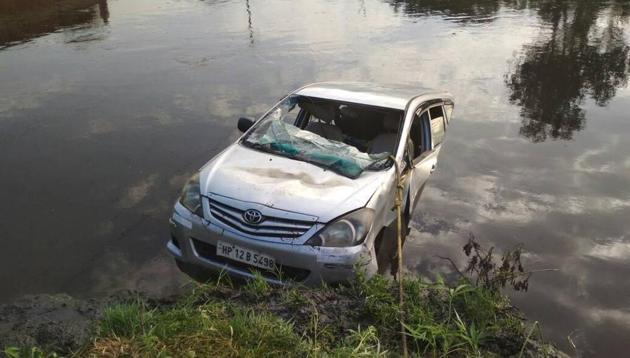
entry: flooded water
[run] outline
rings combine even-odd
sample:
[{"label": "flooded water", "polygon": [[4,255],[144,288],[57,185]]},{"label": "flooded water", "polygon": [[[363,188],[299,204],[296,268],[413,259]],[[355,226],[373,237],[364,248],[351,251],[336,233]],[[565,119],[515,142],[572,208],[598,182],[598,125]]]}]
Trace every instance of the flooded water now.
[{"label": "flooded water", "polygon": [[0,0],[0,203],[0,300],[9,300],[25,293],[64,292],[88,297],[123,288],[160,292],[174,290],[184,281],[163,248],[167,238],[169,210],[186,178],[238,135],[234,125],[239,115],[257,116],[281,96],[304,83],[325,80],[352,80],[419,84],[451,90],[456,99],[456,120],[450,128],[436,173],[431,179],[413,220],[414,229],[405,249],[408,270],[428,275],[445,267],[437,255],[463,260],[460,249],[471,232],[485,245],[506,249],[522,244],[527,252],[525,264],[530,269],[559,269],[533,274],[529,292],[512,295],[529,318],[541,322],[544,335],[575,356],[625,356],[630,330],[630,167],[630,91],[628,87],[630,28],[630,5],[621,1],[503,1],[475,0],[423,1],[363,0],[336,2],[321,0],[288,1],[106,0]]}]

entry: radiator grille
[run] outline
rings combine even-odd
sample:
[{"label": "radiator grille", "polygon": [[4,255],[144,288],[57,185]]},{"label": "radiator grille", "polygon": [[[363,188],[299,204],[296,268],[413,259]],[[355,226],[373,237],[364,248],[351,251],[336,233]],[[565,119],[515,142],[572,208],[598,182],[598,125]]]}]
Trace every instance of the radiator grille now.
[{"label": "radiator grille", "polygon": [[213,198],[208,198],[211,215],[217,220],[239,232],[246,234],[250,236],[261,237],[290,238],[296,238],[307,232],[314,224],[314,222],[299,220],[295,220],[270,216],[263,216],[263,220],[258,224],[248,224],[243,218],[243,214],[245,210],[243,210],[220,201],[214,196]]}]

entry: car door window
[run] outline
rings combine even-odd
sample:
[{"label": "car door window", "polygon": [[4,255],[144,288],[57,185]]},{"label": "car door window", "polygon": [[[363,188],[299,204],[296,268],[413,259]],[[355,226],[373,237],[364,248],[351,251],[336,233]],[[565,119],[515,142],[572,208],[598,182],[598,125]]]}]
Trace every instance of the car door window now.
[{"label": "car door window", "polygon": [[412,150],[411,157],[414,160],[419,157],[425,152],[431,148],[431,142],[430,138],[428,134],[429,122],[429,116],[426,110],[419,115],[416,113],[413,120],[410,133],[411,146]]},{"label": "car door window", "polygon": [[429,112],[430,116],[431,137],[433,145],[433,148],[437,147],[442,141],[444,137],[445,127],[445,122],[443,109],[441,105],[429,108]]}]

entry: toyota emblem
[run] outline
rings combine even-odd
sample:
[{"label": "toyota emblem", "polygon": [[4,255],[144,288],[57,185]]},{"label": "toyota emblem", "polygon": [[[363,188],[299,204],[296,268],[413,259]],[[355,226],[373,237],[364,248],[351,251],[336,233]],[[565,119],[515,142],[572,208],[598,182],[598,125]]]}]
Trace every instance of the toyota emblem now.
[{"label": "toyota emblem", "polygon": [[263,221],[263,217],[260,211],[253,209],[247,209],[242,215],[243,220],[247,223],[252,224],[258,224]]}]

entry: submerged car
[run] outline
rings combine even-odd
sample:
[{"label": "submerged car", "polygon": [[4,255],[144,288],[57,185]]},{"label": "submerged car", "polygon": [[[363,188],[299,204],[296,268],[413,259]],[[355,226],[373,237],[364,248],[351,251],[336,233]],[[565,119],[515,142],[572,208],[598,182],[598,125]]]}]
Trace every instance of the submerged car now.
[{"label": "submerged car", "polygon": [[307,284],[334,283],[351,279],[358,268],[371,276],[391,258],[396,222],[395,196],[397,187],[396,167],[400,168],[403,191],[403,221],[407,223],[429,176],[435,169],[445,132],[451,120],[454,104],[452,96],[447,92],[400,86],[388,86],[360,83],[315,83],[301,88],[283,98],[257,121],[240,117],[238,127],[244,134],[200,169],[186,184],[170,218],[171,236],[166,246],[183,271],[194,277],[205,271],[221,271],[236,277],[251,278],[257,270],[269,283],[282,284],[292,281]]}]

